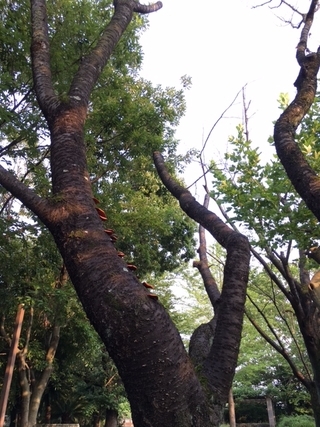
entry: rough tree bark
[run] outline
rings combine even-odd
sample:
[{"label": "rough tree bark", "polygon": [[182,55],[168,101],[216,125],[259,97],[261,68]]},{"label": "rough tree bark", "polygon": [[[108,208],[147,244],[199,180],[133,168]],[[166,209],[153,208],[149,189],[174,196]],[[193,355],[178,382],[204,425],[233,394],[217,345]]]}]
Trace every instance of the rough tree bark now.
[{"label": "rough tree bark", "polygon": [[45,0],[31,0],[32,42],[31,46],[34,86],[40,107],[47,121],[50,132],[51,150],[52,197],[44,200],[0,166],[0,183],[27,207],[35,213],[51,232],[67,268],[69,275],[89,319],[99,334],[116,365],[125,387],[131,405],[134,427],[192,427],[205,427],[219,424],[211,422],[207,402],[209,392],[220,409],[226,401],[235,369],[240,340],[250,254],[248,242],[243,236],[231,230],[213,214],[196,202],[187,191],[171,182],[157,154],[157,166],[164,182],[169,183],[185,212],[211,232],[228,251],[223,288],[217,309],[219,313],[214,340],[205,362],[206,386],[202,385],[186,352],[179,334],[163,307],[138,280],[117,253],[111,239],[105,232],[95,207],[87,168],[84,138],[84,126],[90,94],[102,70],[121,36],[130,22],[133,13],[150,13],[162,7],[160,2],[149,6],[141,5],[135,0],[114,0],[115,11],[96,46],[81,62],[71,84],[67,98],[62,101],[55,93],[51,80],[49,43]]}]

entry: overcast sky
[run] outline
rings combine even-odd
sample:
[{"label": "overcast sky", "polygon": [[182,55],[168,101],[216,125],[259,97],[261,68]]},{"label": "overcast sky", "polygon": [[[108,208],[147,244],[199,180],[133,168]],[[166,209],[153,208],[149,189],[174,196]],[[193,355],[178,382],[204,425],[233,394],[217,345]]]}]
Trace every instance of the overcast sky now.
[{"label": "overcast sky", "polygon": [[[202,142],[221,113],[230,103],[242,86],[248,83],[246,101],[251,101],[250,112],[253,117],[250,122],[250,137],[269,157],[271,153],[267,139],[273,132],[272,123],[278,116],[277,98],[281,92],[288,92],[293,97],[295,93],[294,83],[299,71],[295,56],[301,30],[293,29],[279,20],[276,15],[290,18],[290,12],[286,7],[271,10],[266,6],[252,10],[253,0],[223,0],[219,1],[205,0],[194,1],[188,0],[163,0],[163,9],[150,15],[150,27],[143,36],[142,41],[144,56],[143,76],[157,84],[180,87],[180,76],[189,75],[192,79],[192,87],[187,93],[187,112],[178,129],[177,136],[181,142],[180,151],[194,147],[201,148]],[[235,125],[241,122],[241,98],[239,102],[227,115],[228,119],[224,119],[213,132],[206,150],[206,160],[217,156],[217,151],[222,153],[227,142],[228,136],[235,133]],[[309,48],[315,51],[320,43],[314,27],[309,42]],[[310,5],[310,0],[299,0],[299,5],[305,13]]]}]

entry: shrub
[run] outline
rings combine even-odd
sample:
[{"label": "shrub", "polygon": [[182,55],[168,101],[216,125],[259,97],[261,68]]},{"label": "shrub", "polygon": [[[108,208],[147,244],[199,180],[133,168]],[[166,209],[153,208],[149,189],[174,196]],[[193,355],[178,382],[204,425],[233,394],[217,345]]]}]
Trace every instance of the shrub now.
[{"label": "shrub", "polygon": [[302,415],[298,416],[285,416],[280,419],[279,423],[277,423],[277,427],[315,427],[315,423],[313,418],[307,415]]}]

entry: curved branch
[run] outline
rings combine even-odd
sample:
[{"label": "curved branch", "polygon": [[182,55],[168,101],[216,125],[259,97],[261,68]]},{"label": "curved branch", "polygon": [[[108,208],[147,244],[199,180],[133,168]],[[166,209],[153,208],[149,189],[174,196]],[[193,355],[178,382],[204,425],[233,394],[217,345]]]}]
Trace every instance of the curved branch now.
[{"label": "curved branch", "polygon": [[299,75],[295,83],[297,90],[297,94],[294,100],[282,114],[275,124],[274,133],[274,140],[278,156],[285,169],[288,176],[297,191],[303,199],[308,207],[320,221],[320,179],[307,162],[298,146],[294,141],[296,129],[311,106],[315,96],[317,87],[317,75],[320,65],[320,51],[305,56],[307,38],[312,24],[314,14],[317,7],[317,1],[313,0],[306,18],[306,22],[302,31],[300,40],[297,51],[297,59],[301,67]]},{"label": "curved branch", "polygon": [[134,12],[137,12],[143,14],[148,14],[157,11],[163,7],[161,6],[163,6],[161,1],[159,1],[154,4],[148,5],[143,5],[138,2],[135,2],[136,4],[134,8]]},{"label": "curved branch", "polygon": [[174,197],[178,199],[181,207],[187,215],[208,230],[212,235],[227,251],[226,263],[224,270],[224,277],[221,295],[219,301],[216,305],[217,313],[217,322],[213,342],[208,356],[205,363],[204,370],[208,382],[221,402],[226,403],[237,363],[240,342],[249,270],[250,256],[250,250],[248,239],[241,234],[231,229],[215,214],[196,201],[189,191],[172,179],[166,168],[160,152],[154,152],[154,162],[161,180]]},{"label": "curved branch", "polygon": [[215,214],[207,209],[195,200],[189,191],[176,182],[170,175],[167,170],[162,156],[159,152],[155,152],[153,156],[155,165],[159,175],[163,183],[170,192],[179,202],[182,209],[189,217],[193,219],[211,233],[211,234],[217,241],[220,244],[225,248],[227,248],[229,238],[235,234],[239,234],[232,230]]}]

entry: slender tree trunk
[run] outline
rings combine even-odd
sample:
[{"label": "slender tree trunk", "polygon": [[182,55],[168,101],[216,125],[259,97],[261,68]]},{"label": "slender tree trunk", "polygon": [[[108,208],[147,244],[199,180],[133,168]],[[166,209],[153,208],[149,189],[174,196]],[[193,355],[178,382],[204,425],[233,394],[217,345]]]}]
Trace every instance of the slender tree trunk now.
[{"label": "slender tree trunk", "polygon": [[92,423],[93,427],[100,427],[101,417],[100,413],[99,412],[95,412],[92,417]]},{"label": "slender tree trunk", "polygon": [[47,393],[45,397],[45,424],[50,424],[51,422],[52,407],[51,406],[51,398],[49,393]]},{"label": "slender tree trunk", "polygon": [[17,359],[20,383],[21,391],[21,426],[23,427],[27,426],[32,427],[37,423],[37,416],[42,397],[53,369],[53,360],[59,342],[60,326],[54,326],[53,329],[52,336],[49,347],[47,351],[46,358],[47,365],[42,372],[40,378],[37,380],[32,381],[32,385],[31,387],[30,370],[27,365],[25,357],[26,353],[25,348],[18,354]]},{"label": "slender tree trunk", "polygon": [[25,311],[23,305],[19,305],[17,312],[15,326],[12,340],[10,340],[11,342],[9,354],[2,387],[0,399],[0,427],[3,427],[5,420],[5,416],[7,408],[9,393],[11,386],[14,367],[17,353],[18,353],[18,347],[22,325],[23,320]]},{"label": "slender tree trunk", "polygon": [[46,366],[42,372],[40,378],[34,382],[31,395],[29,409],[28,426],[32,427],[36,424],[39,408],[43,394],[47,386],[48,382],[53,370],[53,362],[54,358],[58,345],[60,337],[60,325],[54,325],[52,329],[52,333],[50,342],[47,350],[46,357]]},{"label": "slender tree trunk", "polygon": [[114,410],[111,410],[107,409],[106,411],[105,426],[103,427],[117,427],[118,425],[118,412]]},{"label": "slender tree trunk", "polygon": [[30,400],[31,396],[30,383],[28,376],[28,370],[25,359],[25,356],[23,352],[20,352],[17,356],[17,360],[21,393],[20,417],[20,427],[28,427],[29,411]]}]

